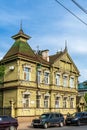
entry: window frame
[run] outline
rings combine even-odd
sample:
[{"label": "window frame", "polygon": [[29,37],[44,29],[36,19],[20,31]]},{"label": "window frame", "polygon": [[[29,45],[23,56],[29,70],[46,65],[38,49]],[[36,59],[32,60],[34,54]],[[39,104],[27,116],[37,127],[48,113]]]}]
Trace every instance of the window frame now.
[{"label": "window frame", "polygon": [[49,108],[49,96],[44,96],[44,108]]},{"label": "window frame", "polygon": [[58,73],[56,73],[55,80],[55,82],[57,86],[60,85],[60,74]]},{"label": "window frame", "polygon": [[31,73],[30,75],[31,70],[32,69],[26,66],[24,66],[23,71],[23,77],[25,81],[30,81]]},{"label": "window frame", "polygon": [[63,108],[65,108],[66,110],[67,106],[67,97],[64,97],[63,100]]},{"label": "window frame", "polygon": [[[28,94],[23,94],[23,107],[26,108],[30,107],[30,95]],[[28,100],[28,104],[27,102]],[[26,96],[27,96],[27,97],[26,98]]]},{"label": "window frame", "polygon": [[36,108],[40,108],[41,104],[41,95],[36,95]]},{"label": "window frame", "polygon": [[74,98],[70,98],[70,108],[74,108]]},{"label": "window frame", "polygon": [[44,82],[45,84],[49,84],[49,72],[45,71],[44,74]]},{"label": "window frame", "polygon": [[63,86],[66,87],[68,86],[68,75],[63,75]]},{"label": "window frame", "polygon": [[73,76],[70,76],[70,88],[74,88],[74,82],[75,80]]},{"label": "window frame", "polygon": [[41,71],[39,70],[37,70],[37,83],[40,84],[41,82]]},{"label": "window frame", "polygon": [[[59,102],[60,97],[55,97],[55,108],[60,108],[60,100]],[[56,105],[56,103],[57,103],[57,104]]]}]

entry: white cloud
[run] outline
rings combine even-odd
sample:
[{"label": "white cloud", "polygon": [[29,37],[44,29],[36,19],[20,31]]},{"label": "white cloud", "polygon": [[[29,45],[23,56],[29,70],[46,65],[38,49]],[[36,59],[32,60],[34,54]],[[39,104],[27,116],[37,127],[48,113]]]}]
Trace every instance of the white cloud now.
[{"label": "white cloud", "polygon": [[87,80],[87,69],[80,69],[81,75],[79,78],[79,81],[82,82],[86,80]]}]

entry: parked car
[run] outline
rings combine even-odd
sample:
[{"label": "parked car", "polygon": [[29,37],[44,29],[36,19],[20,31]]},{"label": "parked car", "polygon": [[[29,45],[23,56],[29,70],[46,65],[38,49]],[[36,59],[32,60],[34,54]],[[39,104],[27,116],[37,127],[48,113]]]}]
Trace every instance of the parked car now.
[{"label": "parked car", "polygon": [[64,124],[64,118],[62,114],[60,113],[51,112],[47,113],[43,113],[39,118],[40,119],[33,119],[32,124],[32,125],[34,128],[39,127],[47,128],[51,126],[55,126],[53,125],[57,126],[55,125],[62,127]]},{"label": "parked car", "polygon": [[17,130],[18,124],[18,123],[17,119],[14,118],[10,116],[0,116],[0,130]]},{"label": "parked car", "polygon": [[68,125],[75,124],[79,126],[80,125],[83,123],[87,123],[87,112],[78,112],[74,113],[71,115],[67,117],[66,118],[65,122],[67,126]]}]

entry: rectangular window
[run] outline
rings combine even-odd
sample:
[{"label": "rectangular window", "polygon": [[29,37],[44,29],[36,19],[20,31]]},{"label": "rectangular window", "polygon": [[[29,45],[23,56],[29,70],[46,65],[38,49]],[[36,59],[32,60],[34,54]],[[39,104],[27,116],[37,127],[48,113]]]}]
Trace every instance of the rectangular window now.
[{"label": "rectangular window", "polygon": [[56,97],[55,102],[55,108],[59,108],[59,97]]},{"label": "rectangular window", "polygon": [[37,81],[39,85],[41,82],[41,71],[38,71],[37,74]]},{"label": "rectangular window", "polygon": [[73,88],[74,86],[74,78],[72,77],[70,77],[70,87]]},{"label": "rectangular window", "polygon": [[56,85],[60,85],[60,75],[58,74],[56,74]]},{"label": "rectangular window", "polygon": [[49,84],[49,74],[50,73],[46,72],[44,74],[44,82],[45,84]]},{"label": "rectangular window", "polygon": [[24,80],[28,80],[29,82],[30,78],[30,68],[24,67]]},{"label": "rectangular window", "polygon": [[67,76],[63,76],[63,86],[66,87],[67,87],[67,81],[68,83]]},{"label": "rectangular window", "polygon": [[75,99],[71,98],[70,101],[70,108],[74,108],[74,105],[73,100]]},{"label": "rectangular window", "polygon": [[67,108],[67,102],[65,97],[63,100],[63,108]]},{"label": "rectangular window", "polygon": [[40,102],[41,96],[40,95],[36,95],[36,108],[40,108]]},{"label": "rectangular window", "polygon": [[29,107],[29,95],[28,94],[24,94],[23,97],[23,107]]},{"label": "rectangular window", "polygon": [[48,108],[49,107],[49,103],[48,102],[49,98],[50,97],[46,96],[44,98],[44,108]]}]

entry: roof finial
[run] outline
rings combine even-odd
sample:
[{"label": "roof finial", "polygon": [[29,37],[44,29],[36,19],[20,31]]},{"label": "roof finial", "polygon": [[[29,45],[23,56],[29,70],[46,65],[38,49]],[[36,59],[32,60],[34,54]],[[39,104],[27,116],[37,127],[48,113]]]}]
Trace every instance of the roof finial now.
[{"label": "roof finial", "polygon": [[65,40],[65,47],[64,51],[67,51],[67,40]]},{"label": "roof finial", "polygon": [[20,25],[20,30],[22,30],[22,19]]},{"label": "roof finial", "polygon": [[22,21],[21,19],[20,25],[20,29],[19,33],[23,33],[22,25]]}]

